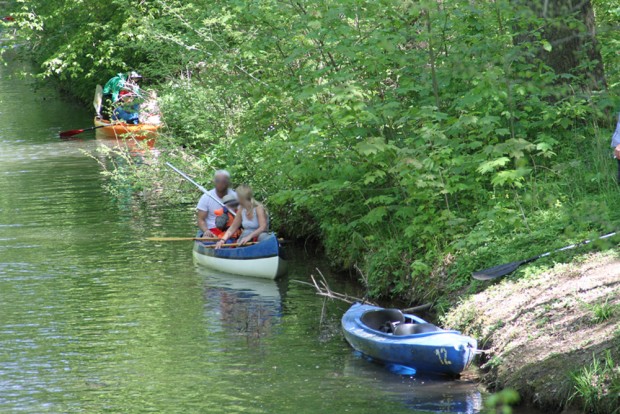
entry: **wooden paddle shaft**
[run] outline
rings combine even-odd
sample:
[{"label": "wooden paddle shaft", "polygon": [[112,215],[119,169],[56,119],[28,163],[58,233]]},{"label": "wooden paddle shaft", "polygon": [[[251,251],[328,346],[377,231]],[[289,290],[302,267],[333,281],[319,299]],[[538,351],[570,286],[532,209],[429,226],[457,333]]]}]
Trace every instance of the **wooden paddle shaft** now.
[{"label": "wooden paddle shaft", "polygon": [[146,240],[153,241],[218,241],[221,239],[217,238],[207,238],[185,237],[150,237]]},{"label": "wooden paddle shaft", "polygon": [[[247,244],[241,245],[237,243],[224,244],[219,247],[240,247],[257,244],[257,242],[248,242]],[[207,248],[214,248],[216,247],[215,243],[214,245],[209,245],[203,247]]]}]

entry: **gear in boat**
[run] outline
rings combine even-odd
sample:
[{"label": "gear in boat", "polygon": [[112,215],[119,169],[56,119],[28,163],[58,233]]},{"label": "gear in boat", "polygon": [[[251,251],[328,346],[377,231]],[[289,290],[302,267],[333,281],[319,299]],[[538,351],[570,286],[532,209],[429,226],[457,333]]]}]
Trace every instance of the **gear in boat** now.
[{"label": "gear in boat", "polygon": [[370,328],[382,332],[399,336],[410,335],[430,332],[441,331],[441,328],[429,323],[417,323],[412,319],[406,317],[399,309],[380,309],[382,310],[369,311],[363,314],[360,321]]}]

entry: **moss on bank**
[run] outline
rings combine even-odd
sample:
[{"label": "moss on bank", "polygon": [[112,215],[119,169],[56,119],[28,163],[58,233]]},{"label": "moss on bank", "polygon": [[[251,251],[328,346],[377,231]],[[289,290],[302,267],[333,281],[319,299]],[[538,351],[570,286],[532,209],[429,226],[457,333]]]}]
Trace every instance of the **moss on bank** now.
[{"label": "moss on bank", "polygon": [[[576,386],[575,378],[583,375],[583,369],[591,370],[593,361],[604,360],[608,350],[612,360],[620,361],[620,251],[613,251],[583,256],[573,263],[558,265],[552,269],[516,279],[508,277],[485,291],[465,299],[444,317],[446,327],[459,329],[478,338],[480,347],[487,351],[481,359],[482,379],[492,389],[511,388],[517,390],[525,401],[547,410],[557,412],[570,404],[582,407],[586,401]],[[595,405],[587,408],[589,412],[614,412],[609,407],[620,408],[620,396],[617,390],[604,384],[613,382],[608,378],[602,380]]]}]

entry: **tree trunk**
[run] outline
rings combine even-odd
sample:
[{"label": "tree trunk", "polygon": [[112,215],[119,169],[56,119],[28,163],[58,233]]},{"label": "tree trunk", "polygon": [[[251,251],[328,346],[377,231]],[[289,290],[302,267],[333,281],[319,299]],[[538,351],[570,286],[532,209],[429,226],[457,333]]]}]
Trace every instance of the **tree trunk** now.
[{"label": "tree trunk", "polygon": [[[581,77],[585,84],[582,86],[592,89],[602,89],[606,87],[602,58],[595,34],[595,20],[593,8],[590,0],[514,0],[519,6],[529,8],[535,15],[543,20],[543,26],[537,26],[543,37],[552,47],[550,51],[542,50],[536,55],[558,74],[564,74],[569,73]],[[532,40],[532,35],[524,35],[515,39],[518,43]]]}]

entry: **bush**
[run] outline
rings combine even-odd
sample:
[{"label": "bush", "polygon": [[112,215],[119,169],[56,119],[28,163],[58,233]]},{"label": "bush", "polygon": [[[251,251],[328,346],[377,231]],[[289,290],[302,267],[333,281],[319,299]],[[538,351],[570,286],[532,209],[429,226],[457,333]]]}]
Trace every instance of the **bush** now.
[{"label": "bush", "polygon": [[[168,130],[167,147],[182,160],[191,159],[192,174],[207,176],[218,166],[230,169],[236,182],[247,182],[268,205],[276,225],[290,237],[320,240],[334,265],[344,269],[358,263],[369,276],[371,293],[382,296],[403,295],[412,300],[433,300],[469,284],[469,272],[575,241],[617,224],[619,197],[608,155],[609,130],[605,129],[617,107],[618,74],[614,67],[619,36],[614,30],[602,30],[599,41],[613,93],[592,92],[588,68],[598,64],[587,59],[568,73],[555,72],[544,59],[555,46],[531,28],[552,23],[589,33],[576,13],[543,21],[523,5],[505,0],[473,3],[466,0],[438,3],[433,0],[414,2],[320,0],[316,2],[169,0],[150,2],[72,2],[55,0],[23,2],[18,24],[45,76],[53,78],[87,100],[93,85],[129,68],[141,70],[146,81],[158,87]],[[617,15],[612,1],[595,1],[601,29],[608,27]],[[117,5],[128,13],[113,13]]]}]

